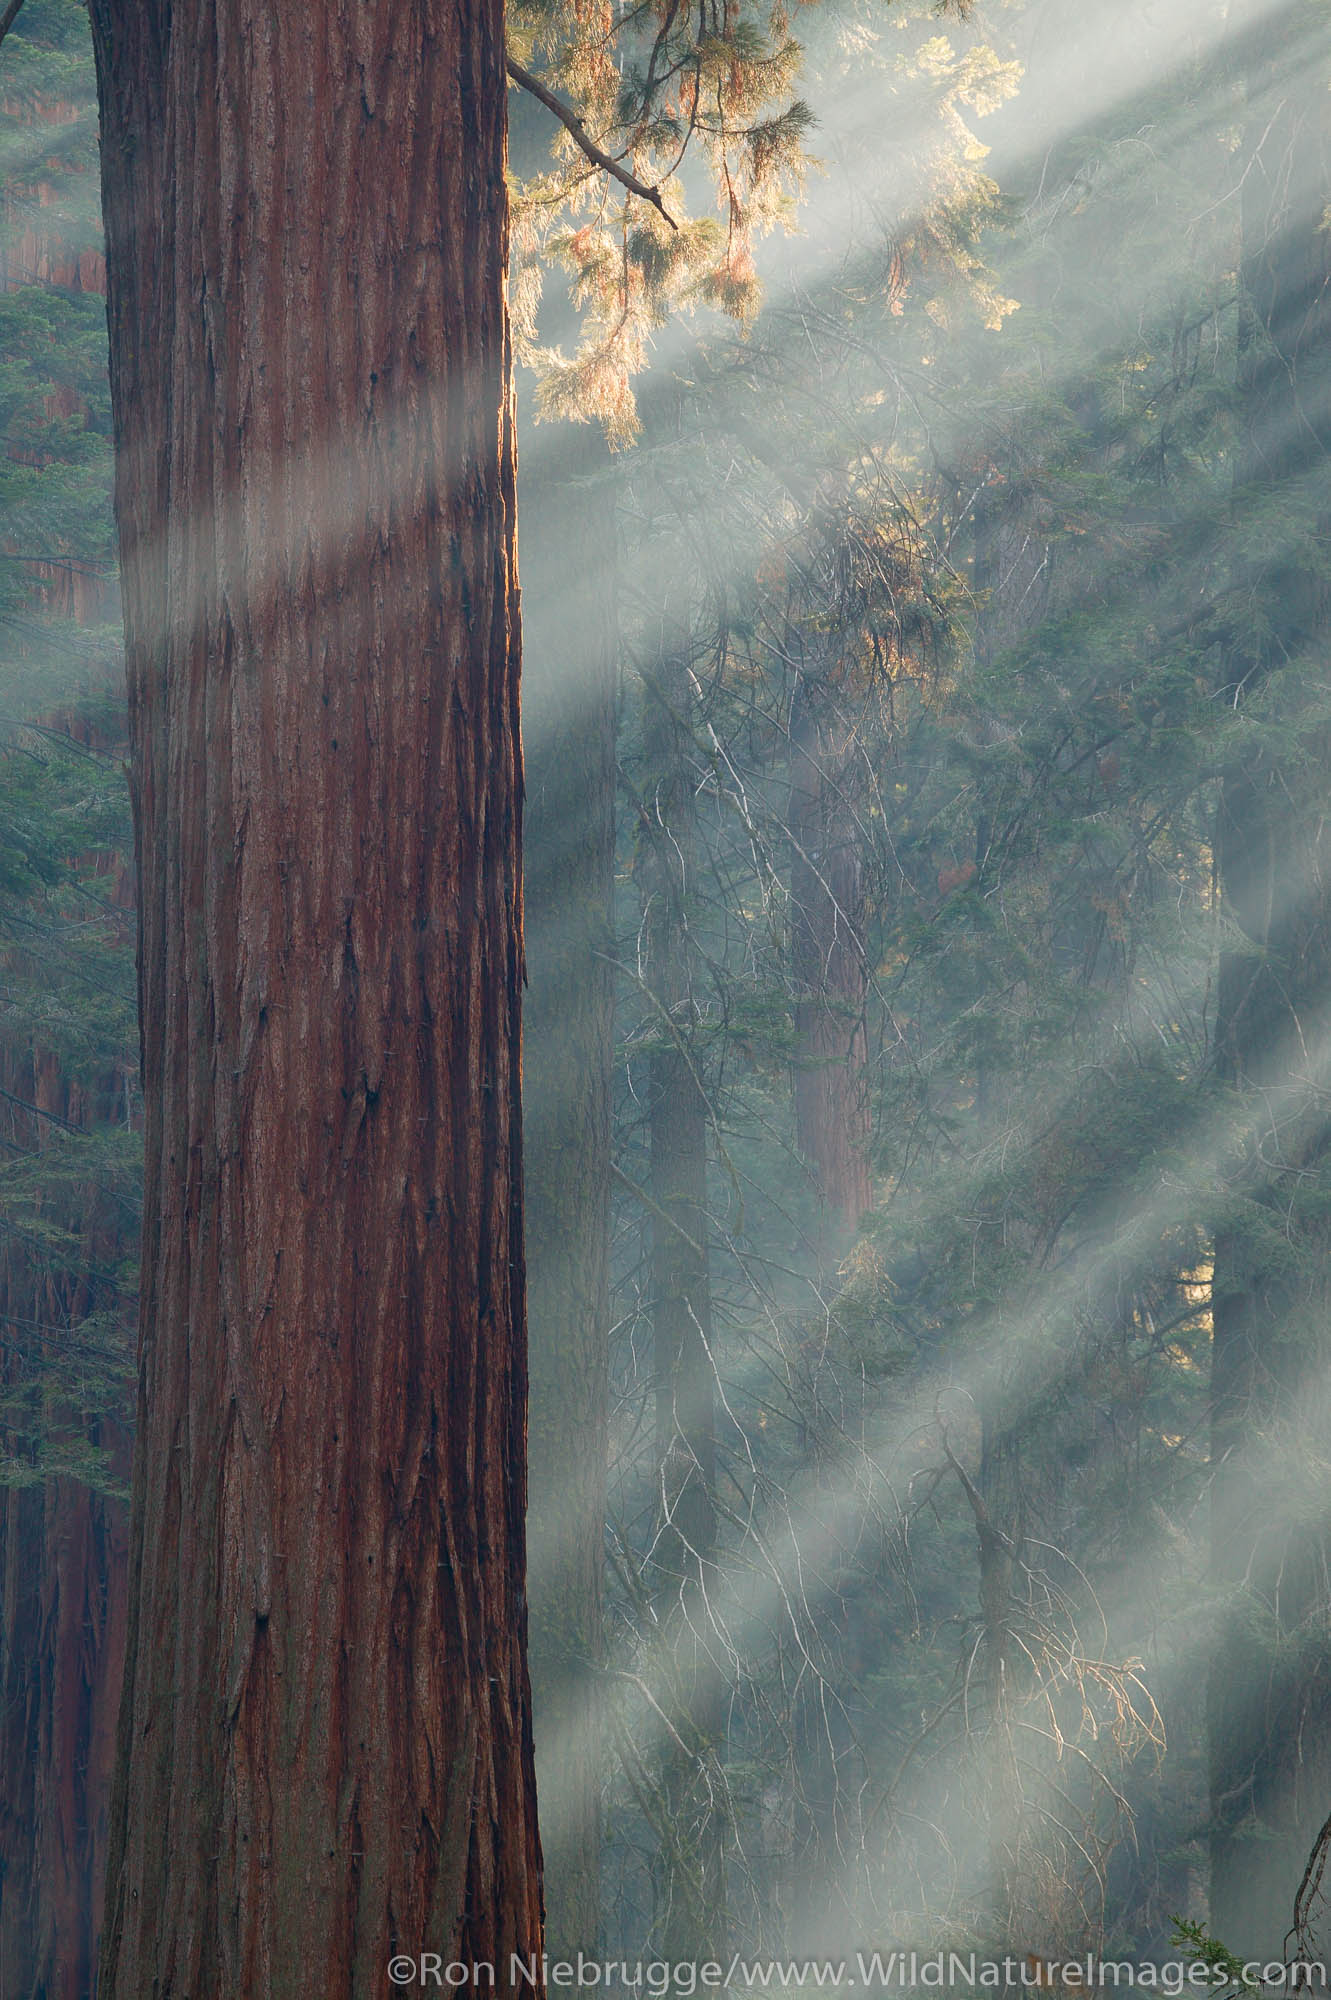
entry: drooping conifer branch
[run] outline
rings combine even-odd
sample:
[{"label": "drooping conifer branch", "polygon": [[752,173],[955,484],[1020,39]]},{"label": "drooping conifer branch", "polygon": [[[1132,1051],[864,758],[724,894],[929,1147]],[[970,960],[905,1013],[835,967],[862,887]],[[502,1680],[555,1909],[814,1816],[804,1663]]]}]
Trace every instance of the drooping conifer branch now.
[{"label": "drooping conifer branch", "polygon": [[589,161],[608,173],[630,192],[655,207],[673,230],[677,225],[665,206],[658,186],[647,184],[627,170],[614,158],[597,145],[576,112],[547,88],[529,71],[509,54],[506,58],[507,71],[512,80],[535,97],[564,125]]}]

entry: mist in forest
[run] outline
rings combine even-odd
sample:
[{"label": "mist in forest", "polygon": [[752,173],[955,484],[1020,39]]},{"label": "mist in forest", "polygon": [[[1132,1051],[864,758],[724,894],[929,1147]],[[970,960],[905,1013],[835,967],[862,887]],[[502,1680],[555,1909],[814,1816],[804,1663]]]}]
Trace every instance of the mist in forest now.
[{"label": "mist in forest", "polygon": [[[687,319],[667,328],[637,389],[642,428],[629,446],[572,474],[618,535],[615,575],[598,549],[594,592],[615,602],[618,774],[610,1495],[603,1665],[620,1764],[603,1798],[603,1924],[617,1950],[726,1930],[790,1952],[831,1952],[849,1940],[1167,1951],[1179,1915],[1244,1951],[1282,1942],[1321,1818],[1320,1350],[1285,1173],[1317,1183],[1320,1040],[1300,1016],[1300,1055],[1259,1102],[1233,987],[1276,935],[1315,936],[1321,870],[1290,825],[1268,855],[1256,934],[1238,913],[1249,832],[1218,840],[1225,787],[1283,786],[1279,734],[1317,796],[1316,615],[1287,635],[1267,591],[1321,591],[1315,580],[1326,430],[1317,296],[1279,260],[1325,208],[1323,123],[1326,23],[1304,8],[1031,8],[971,18],[809,18],[812,172],[795,234],[762,245],[763,309],[742,335]],[[527,754],[538,789],[570,706],[596,727],[583,560],[557,436],[535,429],[525,444]],[[1212,1301],[1221,1256],[1234,1296],[1252,1385],[1224,1446],[1237,1546],[1219,1546]],[[1207,1900],[1219,1817],[1253,1872],[1285,1840],[1290,1856],[1233,1916]],[[701,1099],[687,1163],[652,1094],[673,1061]],[[533,963],[558,963],[560,912],[532,843]],[[1234,1794],[1216,1797],[1206,1687],[1223,1672]],[[706,1782],[676,1772],[678,1716],[698,1720]],[[1253,357],[1296,314],[1299,381],[1274,386],[1289,357]],[[692,1556],[671,1542],[691,1478],[705,1487]],[[672,1281],[666,1232],[676,1224],[706,1256]],[[1288,1604],[1252,1566],[1307,1564]],[[659,1337],[668,1282],[684,1293],[688,1330]],[[558,1855],[561,1793],[550,1787],[542,1821]],[[1280,1235],[1280,1278],[1245,1238]],[[536,1496],[532,1588],[549,1560]],[[663,1861],[655,1812],[688,1835]],[[1244,1635],[1212,1666],[1227,1617]]]},{"label": "mist in forest", "polygon": [[[522,1107],[530,1390],[527,1617],[549,1956],[697,1968],[906,1951],[1205,1963],[1216,1991],[1245,1990],[1244,1964],[1331,1956],[1331,1463],[1331,16],[1322,1],[819,0],[728,55],[749,180],[700,139],[653,204],[594,171],[538,98],[510,93],[525,846]],[[139,1168],[131,873],[89,51],[73,0],[29,0],[0,145],[7,194],[0,254],[3,1014],[0,1029],[0,1992],[32,1990],[75,1935],[90,1993],[123,1614]],[[281,475],[341,535],[364,503],[318,446]],[[610,10],[623,77],[652,80],[660,10]],[[509,22],[522,62],[556,45],[545,12],[526,4]],[[408,489],[427,399],[389,416]],[[32,142],[33,106],[57,103],[51,158]],[[649,137],[669,155],[684,96]]]}]

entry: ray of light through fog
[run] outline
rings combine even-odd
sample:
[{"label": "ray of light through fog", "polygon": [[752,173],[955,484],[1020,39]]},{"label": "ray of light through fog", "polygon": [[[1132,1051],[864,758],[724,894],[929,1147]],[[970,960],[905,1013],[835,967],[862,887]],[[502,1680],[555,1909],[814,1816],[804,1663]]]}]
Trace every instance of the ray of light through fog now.
[{"label": "ray of light through fog", "polygon": [[[910,1455],[930,1429],[929,1403],[941,1391],[978,1400],[991,1373],[1005,1374],[1005,1393],[1035,1400],[1047,1394],[1059,1368],[1076,1368],[1078,1355],[1046,1330],[1070,1324],[1081,1301],[1127,1260],[1134,1232],[1149,1241],[1193,1218],[1234,1138],[1227,1126],[1201,1118],[1189,1139],[1190,1170],[1173,1188],[1156,1190],[1105,1245],[1087,1248],[1027,1300],[1027,1335],[1016,1343],[1009,1327],[972,1329],[964,1371],[952,1364],[917,1391],[908,1410],[882,1410],[835,1491],[818,1479],[795,1485],[776,1520],[766,1523],[762,1559],[752,1543],[720,1568],[709,1592],[706,1644],[717,1649],[718,1666],[745,1656],[784,1614],[793,1628],[808,1630],[813,1614],[803,1595],[844,1532],[839,1518],[861,1498],[866,1478],[891,1490],[908,1480]],[[173,523],[175,577],[209,573],[188,546],[193,537],[234,556],[235,567],[224,561],[217,587],[242,610],[292,575],[316,579],[376,506],[386,532],[395,506],[415,506],[423,486],[458,474],[444,459],[444,407],[428,394],[375,415],[378,455],[368,473],[358,452],[350,470],[335,441],[292,438],[272,460],[267,481],[252,481],[205,521]],[[1214,4],[1149,8],[1048,8],[1051,42],[1018,52],[1026,73],[1012,100],[976,125],[989,150],[983,169],[999,181],[1032,182],[1032,166],[1082,128],[1138,95],[1158,93],[1175,71],[1213,55],[1233,25]],[[853,240],[904,226],[892,156],[910,157],[929,140],[934,112],[904,88],[881,153],[882,84],[876,79],[839,90],[834,102],[816,102],[817,138],[828,171],[811,175],[797,234],[764,245],[765,316],[800,341],[799,302],[840,281],[849,260],[875,254],[852,249]],[[1165,161],[1222,115],[1226,84],[1217,80],[1212,99],[1190,103],[1173,129],[1150,126],[1152,162]],[[654,343],[653,369],[638,391],[648,403],[657,377],[687,362],[698,334],[692,323],[674,322]],[[526,600],[530,627],[552,633],[577,620],[579,581],[571,572],[559,599]],[[559,454],[558,431],[541,428],[523,437],[523,488],[538,491],[548,461]],[[655,1687],[640,1726],[657,1732],[669,1663],[663,1658],[620,1662]],[[736,1341],[714,1340],[717,1389],[743,1382],[745,1364]],[[1163,274],[1143,267],[1137,297],[1115,298],[1115,317],[1130,318],[1159,290]],[[936,405],[930,422],[937,435],[965,425],[964,385],[952,385],[953,413]],[[578,704],[583,694],[574,669],[554,692],[545,681],[540,702]],[[175,598],[169,612],[179,631],[197,622],[202,606]],[[540,756],[540,706],[524,718],[528,755]],[[543,1823],[556,1830],[565,1802],[548,1790],[542,1800]],[[1055,365],[1065,385],[1093,358],[1059,355]],[[1199,1003],[1205,975],[1190,971],[1177,1001]],[[551,1558],[537,1527],[529,1555],[534,1568]],[[995,341],[1022,343],[1019,312]],[[1264,11],[1274,25],[1286,10],[1273,0]],[[561,664],[577,660],[577,647],[560,644]],[[1162,1558],[1148,1552],[1141,1567],[1154,1575]],[[876,35],[887,43],[895,31],[889,16]],[[1296,69],[1307,52],[1295,47],[1288,61]],[[652,451],[643,449],[644,474],[650,478]],[[725,547],[711,555],[724,575]]]},{"label": "ray of light through fog", "polygon": [[[1064,9],[1050,5],[1050,45],[1025,53],[1026,76],[1011,102],[973,124],[989,151],[982,168],[1000,182],[1038,179],[1031,168],[1085,125],[1134,97],[1156,93],[1178,67],[1214,57],[1233,30],[1232,11],[1202,0],[1196,6],[1075,9],[1069,26]],[[814,149],[827,159],[827,173],[811,172],[801,203],[797,233],[771,237],[761,245],[760,268],[766,292],[761,326],[773,325],[776,353],[808,344],[800,304],[838,286],[860,266],[879,262],[891,230],[910,230],[914,217],[898,206],[890,161],[885,171],[870,142],[882,126],[881,83],[863,83],[827,104],[817,101]],[[1152,124],[1142,136],[1155,167],[1234,114],[1232,82],[1217,77],[1209,94],[1180,108],[1174,128]],[[943,388],[916,369],[910,386],[918,400],[921,424],[944,460],[964,441],[975,421],[964,405],[964,383]],[[676,318],[655,339],[650,369],[636,387],[643,405],[650,404],[656,382],[690,361],[697,336],[696,320]],[[526,712],[523,734],[530,750],[540,750],[541,713],[581,699],[576,647],[561,647],[559,687],[542,682],[535,711]],[[559,595],[527,600],[531,623],[552,634],[576,625],[580,579],[570,570]],[[1118,324],[1140,318],[1170,276],[1143,263],[1127,273],[1134,290],[1114,295],[1113,316]],[[535,497],[560,441],[557,427],[541,426],[524,434],[519,480]],[[904,120],[889,127],[892,154],[926,143],[934,114],[908,104]],[[1061,353],[1043,362],[1047,387],[1067,391],[1099,357],[1093,353],[1067,358]],[[1263,100],[1275,99],[1283,78],[1297,75],[1310,55],[1311,34],[1282,47],[1281,74],[1264,85]],[[1247,14],[1278,37],[1291,0],[1247,0]],[[1020,308],[994,337],[996,365],[1002,352],[1020,361],[1023,345]],[[834,355],[840,341],[865,338],[831,319],[819,325]],[[677,448],[672,444],[635,446],[627,457],[642,461],[649,480],[654,456]],[[727,553],[724,541],[709,550],[715,575],[725,578]],[[1217,206],[1233,200],[1239,181],[1214,191]],[[1152,18],[1150,34],[1130,32],[1138,17]],[[1033,74],[1039,81],[1039,104],[1032,110],[1028,103]],[[1046,236],[1058,227],[1057,215],[1039,225]],[[883,367],[892,371],[895,359],[884,342]]]},{"label": "ray of light through fog", "polygon": [[[1024,1409],[1046,1400],[1084,1364],[1085,1348],[1073,1332],[1079,1309],[1105,1285],[1176,1230],[1182,1230],[1213,1206],[1221,1171],[1243,1146],[1227,1109],[1199,1110],[1190,1130],[1175,1137],[1180,1159],[1116,1215],[1108,1231],[1094,1212],[1082,1225],[1083,1242],[1057,1271],[1043,1276],[1022,1301],[1023,1328],[981,1320],[968,1326],[964,1359],[952,1353],[894,1406],[895,1385],[883,1393],[883,1407],[869,1413],[865,1436],[848,1447],[840,1483],[828,1484],[825,1471],[795,1482],[763,1526],[763,1541],[718,1564],[709,1588],[702,1640],[719,1671],[745,1657],[785,1613],[794,1627],[810,1631],[816,1613],[804,1596],[844,1538],[846,1513],[885,1503],[888,1518],[904,1519],[911,1478],[940,1464],[937,1403],[979,1409],[1000,1383],[1006,1401]],[[1177,1562],[1176,1555],[1127,1550],[1114,1573],[1097,1581],[1107,1601],[1128,1593],[1142,1606],[1152,1604],[1156,1585]],[[671,1659],[663,1642],[655,1652],[618,1663],[645,1680],[651,1696],[636,1727],[662,1737]],[[1307,1050],[1307,1071],[1290,1085],[1294,1102],[1325,1093],[1331,1080],[1331,1033]],[[743,1358],[722,1340],[712,1341],[717,1391],[733,1395],[743,1381]],[[1268,1100],[1249,1137],[1259,1136],[1280,1113]],[[559,1798],[547,1796],[542,1812],[557,1825]],[[1303,1467],[1290,1458],[1290,1490],[1306,1476]],[[538,1536],[532,1542],[532,1563],[550,1559]],[[1131,1651],[1140,1647],[1141,1634],[1115,1636]],[[1201,1001],[1200,986],[1182,996]]]},{"label": "ray of light through fog", "polygon": [[[261,603],[283,577],[315,579],[373,510],[385,531],[395,506],[411,507],[422,489],[460,476],[444,450],[445,407],[427,388],[373,412],[377,452],[369,466],[362,452],[344,453],[337,439],[299,435],[297,407],[267,466],[247,464],[244,489],[226,491],[204,519],[171,523],[172,577],[210,573],[197,556],[211,547],[221,552],[219,588],[241,616],[246,602]],[[1021,55],[1026,75],[1012,102],[976,123],[989,152],[983,169],[1003,182],[1082,127],[1138,93],[1159,89],[1178,65],[1197,63],[1219,49],[1234,23],[1222,7],[1200,0],[1194,5],[1049,9],[1049,40]],[[885,116],[878,82],[865,82],[813,106],[827,173],[810,173],[795,235],[770,237],[760,246],[766,317],[776,320],[842,272],[867,208],[873,237],[912,224],[899,202],[899,176],[874,147]],[[676,318],[656,337],[650,370],[637,388],[646,402],[654,384],[691,356],[697,336],[695,321]],[[907,94],[904,115],[889,123],[888,155],[906,155],[927,143],[936,116],[929,104],[914,109]],[[533,488],[560,449],[558,426],[542,426],[524,435],[519,475]],[[1219,104],[1188,107],[1179,134],[1153,129],[1152,153],[1164,157],[1222,111]],[[531,609],[552,630],[576,616],[577,578],[569,576],[566,600]],[[195,627],[202,608],[174,590],[168,614],[179,635]],[[1289,0],[1245,0],[1245,18],[1277,24],[1288,10]],[[1159,285],[1157,273],[1141,272],[1141,305]],[[560,692],[570,703],[579,697],[577,678],[570,673]],[[345,412],[346,427],[370,421],[369,409]],[[1305,50],[1296,42],[1286,68],[1297,73]],[[1072,382],[1084,363],[1075,358],[1061,372]],[[526,724],[528,748],[538,748],[530,714]],[[945,436],[948,418],[941,410],[934,427]],[[879,37],[893,33],[889,12]],[[955,23],[939,26],[960,40]],[[984,40],[983,20],[972,38]]]},{"label": "ray of light through fog", "polygon": [[[1203,1107],[1175,1144],[1183,1162],[1124,1210],[1121,1203],[1106,1234],[1093,1214],[1079,1227],[1080,1244],[1057,1272],[1043,1276],[1026,1299],[1022,1328],[984,1323],[968,1328],[965,1359],[952,1356],[899,1407],[890,1382],[831,1489],[823,1472],[799,1480],[763,1521],[763,1535],[720,1561],[710,1584],[701,1639],[723,1680],[779,1626],[808,1632],[817,1612],[805,1598],[846,1532],[846,1517],[873,1511],[865,1489],[877,1484],[900,1519],[911,1476],[938,1456],[932,1408],[941,1394],[977,1407],[1000,1378],[1006,1403],[1035,1407],[1082,1365],[1082,1345],[1072,1332],[1080,1307],[1141,1254],[1207,1213],[1237,1139],[1228,1113]],[[1045,8],[1049,42],[1019,51],[1026,73],[1012,101],[975,126],[989,150],[984,171],[1032,190],[1032,225],[1047,241],[1060,227],[1060,182],[1044,185],[1041,164],[1082,129],[1139,97],[1151,104],[1138,134],[1144,178],[1168,175],[1172,158],[1236,115],[1232,78],[1216,75],[1209,93],[1162,114],[1171,79],[1206,63],[1239,28],[1266,35],[1281,61],[1248,113],[1274,110],[1284,83],[1326,47],[1325,29],[1290,34],[1291,9],[1275,0],[1269,5]],[[798,235],[767,246],[760,264],[766,287],[765,320],[801,341],[800,305],[874,253],[855,247],[899,224],[890,154],[911,155],[928,133],[929,110],[908,106],[875,151],[884,118],[880,82],[846,85],[830,103],[818,101],[814,149],[828,162],[827,176],[811,176]],[[1167,1680],[1199,1674],[1208,1634],[1194,1626],[1159,1637],[1160,1604],[1185,1558],[1185,1528],[1171,1545],[1127,1543],[1093,1584],[1114,1617],[1113,1645],[1124,1659],[1154,1644],[1157,1669]],[[634,1707],[635,1742],[645,1755],[664,1745],[671,1664],[665,1640],[609,1664],[647,1690]],[[746,1355],[744,1334],[716,1333],[711,1347],[722,1428],[731,1396],[771,1362]],[[1136,290],[1113,298],[1114,322],[1130,322],[1167,288],[1172,272],[1145,266],[1128,274]],[[942,1757],[933,1792],[911,1802],[922,1822],[955,1820],[960,1769]],[[577,579],[569,576],[562,597],[528,606],[535,628],[551,633],[576,615]],[[965,382],[950,385],[950,409],[930,404],[932,430],[953,443],[965,433]],[[1210,970],[1191,965],[1171,992],[1170,1007],[1183,1015],[1202,1009]],[[666,374],[687,357],[694,331],[676,323],[656,342],[655,369]],[[1057,351],[1044,362],[1065,392],[1098,357]],[[1148,997],[1113,1032],[1127,1042],[1157,1033]],[[1311,1088],[1326,1091],[1331,1044],[1318,1044],[1307,1056]],[[558,648],[569,678],[545,700],[579,701],[573,648]],[[1006,1754],[998,1743],[964,1749],[971,1770]],[[543,1823],[557,1828],[564,1802],[550,1791],[542,1797]],[[1236,201],[1241,168],[1213,193],[1217,207]],[[1021,349],[1020,311],[995,340]],[[825,1911],[811,1905],[792,1918],[794,1936]],[[1002,11],[970,30],[980,40],[1003,27]],[[532,1544],[533,1565],[550,1557],[538,1530]],[[1119,159],[1114,166],[1129,189],[1137,169]],[[1291,1497],[1302,1472],[1291,1456],[1287,1485]],[[1309,1385],[1310,1398],[1324,1398],[1331,1382]],[[726,551],[711,548],[711,560],[723,569]],[[539,432],[526,449],[541,455]]]},{"label": "ray of light through fog", "polygon": [[[715,1563],[697,1639],[725,1683],[781,1629],[799,1647],[817,1630],[819,1582],[856,1523],[880,1518],[894,1534],[911,1511],[911,1481],[946,1469],[938,1410],[978,1410],[1000,1386],[1006,1407],[1039,1408],[1085,1363],[1079,1317],[1120,1275],[1149,1264],[1164,1239],[1210,1213],[1223,1172],[1243,1146],[1231,1109],[1200,1096],[1188,1128],[1174,1133],[1172,1162],[1146,1189],[1082,1217],[1071,1253],[1029,1285],[1015,1326],[1010,1311],[984,1316],[905,1392],[893,1377],[866,1392],[862,1436],[845,1438],[838,1459],[794,1477],[778,1503],[756,1479],[752,1531]],[[934,26],[958,48],[991,42],[1024,71],[1011,99],[982,119],[966,114],[987,151],[981,170],[1026,196],[1028,230],[1053,255],[1069,217],[1062,199],[1080,163],[1046,164],[1093,126],[1141,99],[1137,154],[1112,163],[1126,190],[1167,178],[1179,156],[1236,115],[1233,80],[1216,69],[1205,91],[1169,87],[1199,74],[1238,31],[1268,37],[1281,61],[1262,87],[1263,106],[1329,42],[1326,27],[1294,35],[1289,0],[1048,1],[1022,15],[1023,46],[1006,48],[1013,14],[1002,4]],[[290,583],[316,590],[371,515],[386,538],[396,510],[417,511],[427,490],[467,474],[447,460],[445,399],[429,390],[373,412],[375,459],[343,451],[337,438],[289,435],[204,517],[171,522],[169,618],[179,637],[197,628],[207,608],[194,590],[217,591],[236,617]],[[810,94],[816,121],[810,148],[826,165],[810,174],[794,234],[765,239],[757,256],[766,301],[754,337],[790,360],[791,398],[800,405],[807,313],[880,256],[893,233],[908,231],[919,157],[934,143],[938,114],[926,86],[906,79],[888,95],[881,73],[849,56],[836,89]],[[1091,1580],[1108,1613],[1116,1657],[1153,1651],[1164,1678],[1198,1672],[1207,1641],[1199,1629],[1155,1631],[1189,1532],[1164,1544],[1148,1524]],[[537,764],[559,711],[588,701],[576,640],[584,586],[572,565],[556,591],[523,589],[528,651],[544,648],[559,670],[532,656],[523,731],[529,765]],[[1138,1052],[1158,1039],[1161,1014],[1201,1018],[1213,968],[1195,961],[1150,969],[1149,982],[1102,1033],[1112,1052]],[[635,1749],[648,1758],[665,1747],[673,1639],[632,1639],[603,1669],[632,1709]],[[710,1343],[721,1442],[744,1458],[744,1424],[731,1413],[782,1360],[779,1338],[760,1354],[743,1325],[719,1325]],[[964,1745],[965,1771],[941,1748],[930,1781],[912,1795],[909,1810],[944,1843],[957,1832],[959,1786],[998,1784],[1002,1743]],[[941,458],[961,451],[974,424],[965,382],[902,372],[895,383]],[[700,335],[720,348],[733,338],[714,315],[675,320],[654,336],[651,367],[635,388],[645,408],[678,372],[694,381]],[[520,505],[565,506],[555,480],[564,443],[559,426],[522,426]],[[704,525],[710,576],[748,585],[755,533],[720,501]],[[1145,319],[1172,271],[1115,260],[1114,325]],[[651,489],[670,447],[643,442],[620,455],[612,476],[666,516]],[[722,1234],[712,1250],[740,1291],[762,1299],[761,1259]],[[22,180],[41,158],[41,137],[11,130],[0,145],[0,174]],[[1026,348],[1021,307],[990,337],[989,366],[1022,365]],[[1065,396],[1100,358],[1056,348],[1040,365]],[[688,539],[671,527],[660,534],[660,577],[692,575]],[[1324,1094],[1331,1083],[1331,1030],[1308,1050],[1302,1089]],[[815,9],[793,27],[827,56],[838,26]],[[879,55],[906,41],[888,7],[867,31]],[[548,1786],[540,1801],[547,1841],[570,1811],[570,1800]],[[724,382],[710,376],[698,396],[718,413],[719,449],[726,452]],[[558,1552],[539,1520],[528,1538],[531,1569],[551,1564]],[[791,1913],[793,1947],[827,1915],[810,1900]],[[836,403],[836,324],[826,324],[830,366],[815,388]],[[811,1309],[835,1316],[834,1284],[808,1277]],[[944,1224],[946,1194],[927,1189],[915,1199],[926,1236],[932,1202]],[[863,1856],[847,1859],[846,1903],[855,1906]],[[1213,192],[1216,207],[1233,207],[1241,168]],[[1131,596],[1126,569],[1102,618]],[[1072,1085],[1041,1116],[1056,1117],[1072,1104]],[[1308,1387],[1311,1405],[1327,1399],[1331,1379]],[[556,1708],[542,1719],[549,1732],[569,1725]],[[628,1417],[612,1446],[631,1451]],[[395,605],[406,645],[411,606]],[[22,232],[21,216],[5,229],[6,250]],[[642,1474],[639,1499],[650,1507],[651,1473]],[[347,429],[372,415],[347,408]],[[885,339],[883,370],[898,368]],[[1279,1121],[1269,1102],[1255,1115]]]}]

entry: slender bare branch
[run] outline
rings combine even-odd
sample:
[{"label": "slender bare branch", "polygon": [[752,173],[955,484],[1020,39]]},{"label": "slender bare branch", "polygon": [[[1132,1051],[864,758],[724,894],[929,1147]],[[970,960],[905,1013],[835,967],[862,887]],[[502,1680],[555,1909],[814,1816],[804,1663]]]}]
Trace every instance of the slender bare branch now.
[{"label": "slender bare branch", "polygon": [[531,72],[509,55],[506,59],[507,71],[512,80],[535,97],[564,125],[588,160],[609,174],[630,192],[656,208],[673,230],[678,226],[665,206],[658,186],[647,184],[627,170],[592,139],[576,111],[544,86]]}]

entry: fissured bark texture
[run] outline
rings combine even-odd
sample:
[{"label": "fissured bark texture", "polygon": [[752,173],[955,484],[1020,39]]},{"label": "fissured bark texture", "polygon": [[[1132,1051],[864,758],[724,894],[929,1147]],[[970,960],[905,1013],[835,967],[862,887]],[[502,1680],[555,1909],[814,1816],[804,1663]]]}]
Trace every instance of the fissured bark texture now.
[{"label": "fissured bark texture", "polygon": [[502,1990],[512,1953],[539,1951],[539,1870],[524,1641],[525,1371],[518,1126],[520,911],[514,467],[507,326],[504,59],[500,0],[93,0],[102,117],[112,374],[140,881],[140,990],[146,1106],[146,1215],[126,1680],[113,1807],[101,1998],[380,1994],[393,1952],[494,1961]]}]

